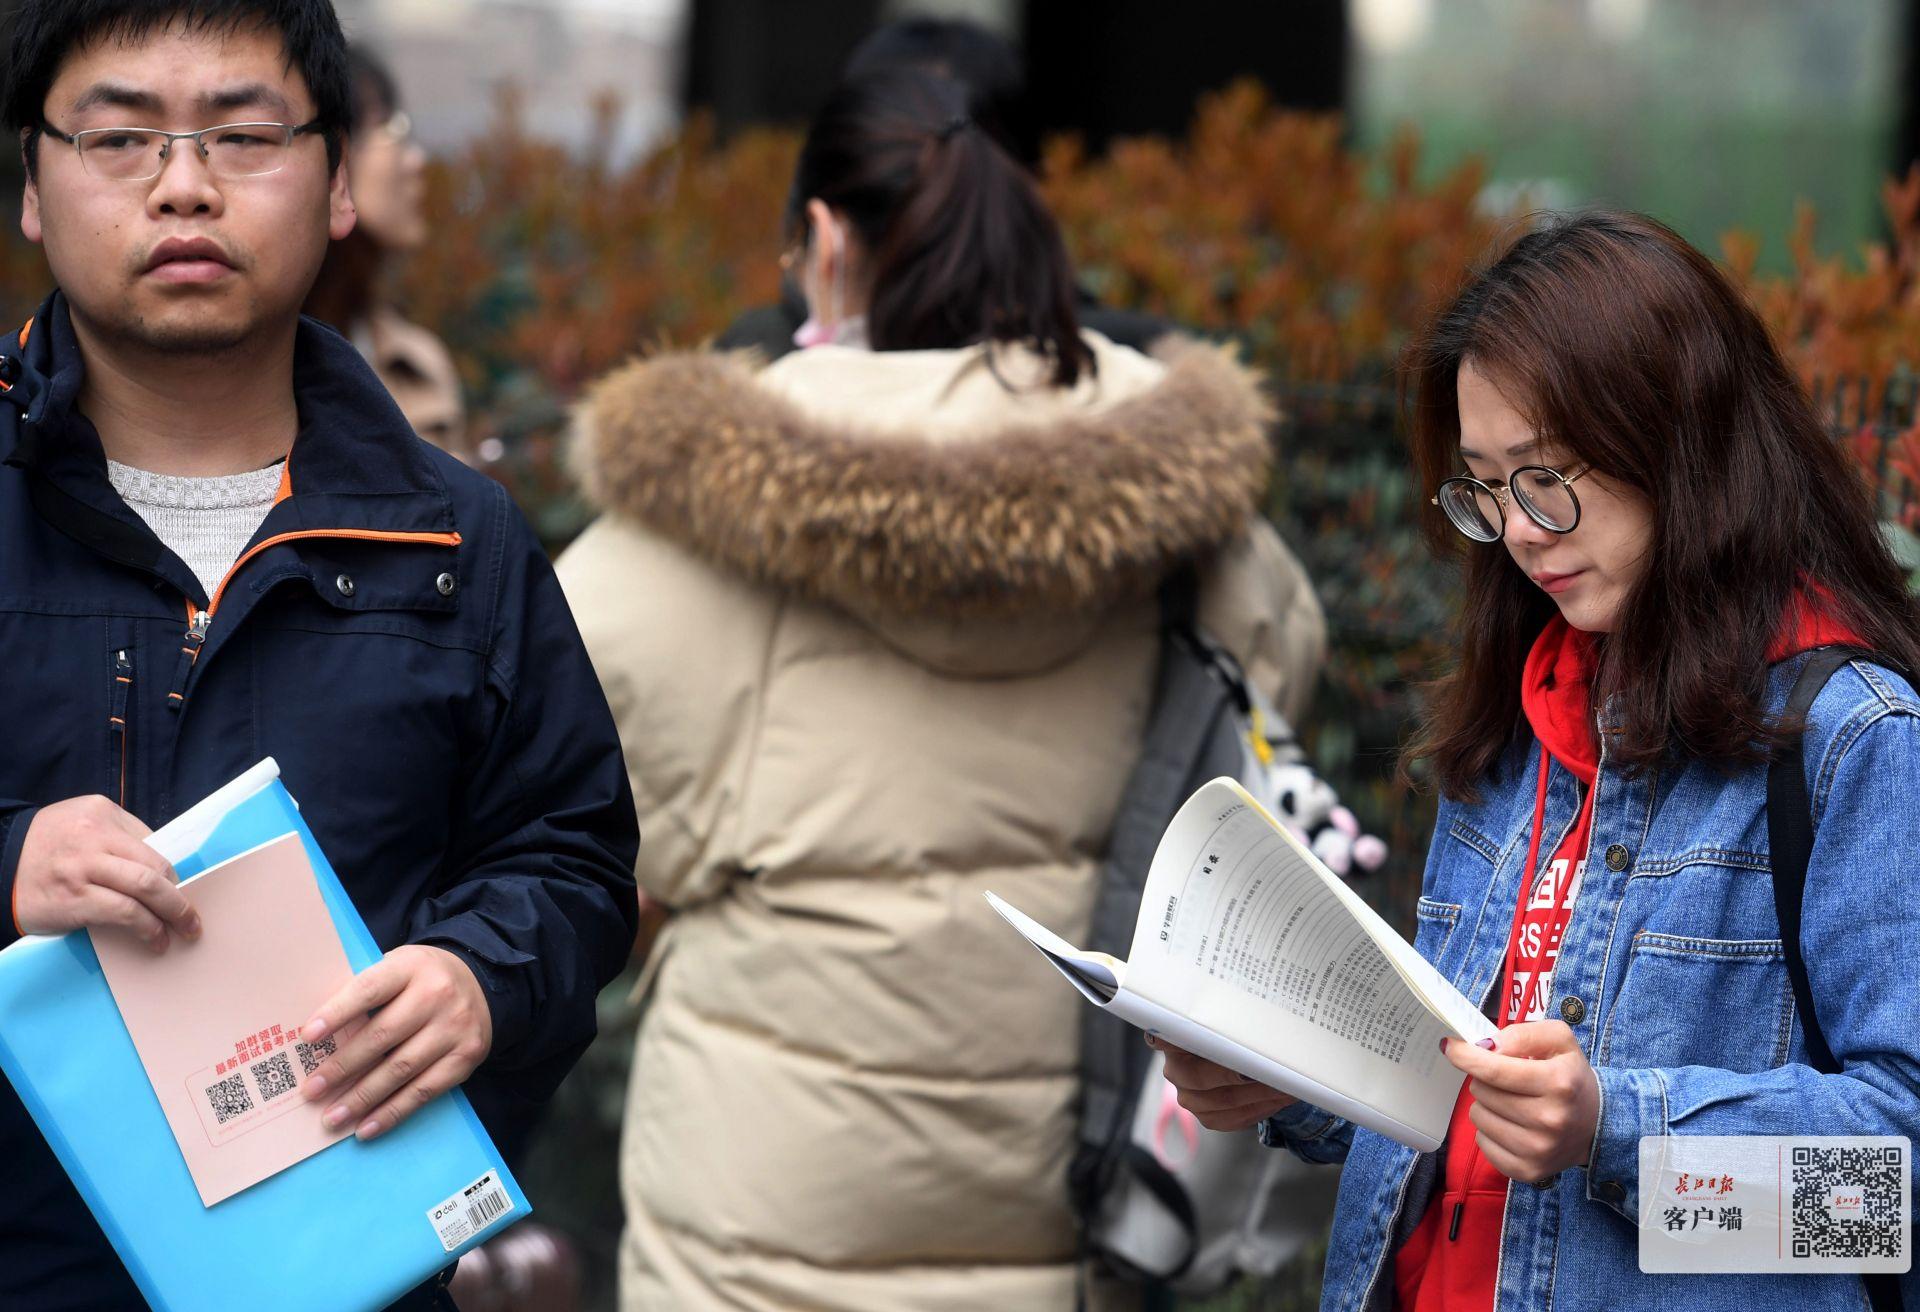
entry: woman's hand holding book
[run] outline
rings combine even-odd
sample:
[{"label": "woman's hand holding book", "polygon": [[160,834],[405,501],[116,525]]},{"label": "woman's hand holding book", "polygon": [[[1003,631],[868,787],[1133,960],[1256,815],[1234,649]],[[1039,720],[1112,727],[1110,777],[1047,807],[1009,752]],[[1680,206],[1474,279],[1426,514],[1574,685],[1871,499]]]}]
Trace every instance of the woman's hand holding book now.
[{"label": "woman's hand holding book", "polygon": [[1296,1098],[1207,1060],[1152,1035],[1146,1035],[1146,1043],[1165,1055],[1164,1076],[1176,1088],[1180,1104],[1208,1129],[1220,1132],[1233,1132],[1250,1128],[1296,1102]]}]

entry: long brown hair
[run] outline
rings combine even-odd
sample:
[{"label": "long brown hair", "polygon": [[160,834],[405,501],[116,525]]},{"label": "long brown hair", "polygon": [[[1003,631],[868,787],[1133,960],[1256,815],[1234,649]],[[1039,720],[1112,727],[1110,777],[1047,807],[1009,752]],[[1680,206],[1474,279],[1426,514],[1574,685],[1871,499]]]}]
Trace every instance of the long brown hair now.
[{"label": "long brown hair", "polygon": [[1457,377],[1463,362],[1492,379],[1559,457],[1590,468],[1646,499],[1653,515],[1648,564],[1603,643],[1593,694],[1621,727],[1606,744],[1610,761],[1632,771],[1677,756],[1732,765],[1761,759],[1780,736],[1764,705],[1767,656],[1785,621],[1815,588],[1826,611],[1874,648],[1913,669],[1920,654],[1920,615],[1876,526],[1875,508],[1859,469],[1828,434],[1758,317],[1714,264],[1661,223],[1632,213],[1589,212],[1556,221],[1524,236],[1466,286],[1408,351],[1402,383],[1426,536],[1438,554],[1464,556],[1465,597],[1457,665],[1433,687],[1411,759],[1428,759],[1446,795],[1471,799],[1519,732],[1522,665],[1532,642],[1556,608],[1498,544],[1469,544],[1427,501],[1441,480],[1460,471]]}]

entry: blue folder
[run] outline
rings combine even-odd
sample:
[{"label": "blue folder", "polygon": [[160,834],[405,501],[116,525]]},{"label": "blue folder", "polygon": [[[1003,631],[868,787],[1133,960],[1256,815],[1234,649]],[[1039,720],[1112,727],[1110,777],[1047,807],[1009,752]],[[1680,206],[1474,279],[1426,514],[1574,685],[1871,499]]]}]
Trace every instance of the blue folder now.
[{"label": "blue folder", "polygon": [[[368,1143],[345,1139],[210,1208],[203,1205],[84,931],[62,937],[22,939],[0,952],[0,1064],[143,1294],[158,1312],[230,1309],[244,1290],[265,1279],[274,1312],[347,1312],[380,1309],[530,1211],[530,1205],[461,1091],[441,1097],[396,1129]],[[288,833],[299,835],[354,971],[377,963],[381,954],[268,759],[148,840],[171,858],[182,880]]]}]

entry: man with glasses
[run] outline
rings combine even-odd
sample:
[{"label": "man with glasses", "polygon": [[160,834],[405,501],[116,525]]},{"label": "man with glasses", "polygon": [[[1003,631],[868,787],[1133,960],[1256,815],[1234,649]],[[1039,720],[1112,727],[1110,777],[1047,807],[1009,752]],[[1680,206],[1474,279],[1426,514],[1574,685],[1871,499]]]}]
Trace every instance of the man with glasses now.
[{"label": "man with glasses", "polygon": [[[387,957],[318,1009],[303,1035],[313,1041],[373,1012],[305,1087],[330,1122],[381,1135],[434,1096],[463,1083],[495,1135],[509,1140],[593,1036],[595,993],[624,963],[634,930],[635,814],[610,715],[543,553],[502,489],[418,440],[352,346],[297,313],[325,251],[355,220],[341,152],[347,100],[344,41],[328,0],[29,0],[16,12],[5,102],[29,171],[21,228],[43,246],[58,289],[0,353],[0,791],[0,938],[113,925],[139,933],[157,953],[200,931],[166,864],[138,840],[262,756],[273,756]],[[0,1083],[0,1308],[138,1309],[140,1296],[11,1089]]]}]

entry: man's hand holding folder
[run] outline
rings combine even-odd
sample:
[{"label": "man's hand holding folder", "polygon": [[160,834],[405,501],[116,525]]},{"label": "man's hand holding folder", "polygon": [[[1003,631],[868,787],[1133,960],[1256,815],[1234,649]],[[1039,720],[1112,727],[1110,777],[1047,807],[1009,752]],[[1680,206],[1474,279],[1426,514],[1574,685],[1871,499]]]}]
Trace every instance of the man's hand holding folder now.
[{"label": "man's hand holding folder", "polygon": [[[355,1135],[364,1141],[391,1130],[441,1094],[462,1084],[491,1052],[493,1023],[485,995],[472,970],[451,951],[427,945],[404,945],[393,950],[330,999],[301,1030],[309,1044],[371,1017],[302,1088],[307,1100],[334,1099],[323,1120],[332,1129],[356,1119]],[[180,890],[172,865],[143,841],[152,831],[105,796],[81,796],[46,806],[35,814],[24,840],[15,887],[14,919],[23,934],[60,934],[74,930],[112,927],[130,930],[158,954],[175,934],[190,940],[201,937],[200,916]]]},{"label": "man's hand holding folder", "polygon": [[426,945],[405,945],[388,952],[381,962],[358,975],[302,1027],[301,1037],[312,1044],[371,1014],[371,1018],[321,1066],[303,1088],[309,1102],[329,1097],[338,1099],[323,1117],[328,1128],[337,1128],[357,1116],[356,1136],[364,1141],[392,1129],[437,1096],[463,1083],[488,1055],[492,1040],[491,1014],[484,994],[472,971],[452,952]]},{"label": "man's hand holding folder", "polygon": [[147,826],[104,796],[81,796],[45,806],[34,814],[23,841],[14,888],[13,921],[21,934],[61,934],[77,929],[115,927],[130,930],[156,952],[164,951],[173,933],[194,940],[201,932],[198,914],[177,887],[178,880],[171,865],[143,841],[151,832]]}]

